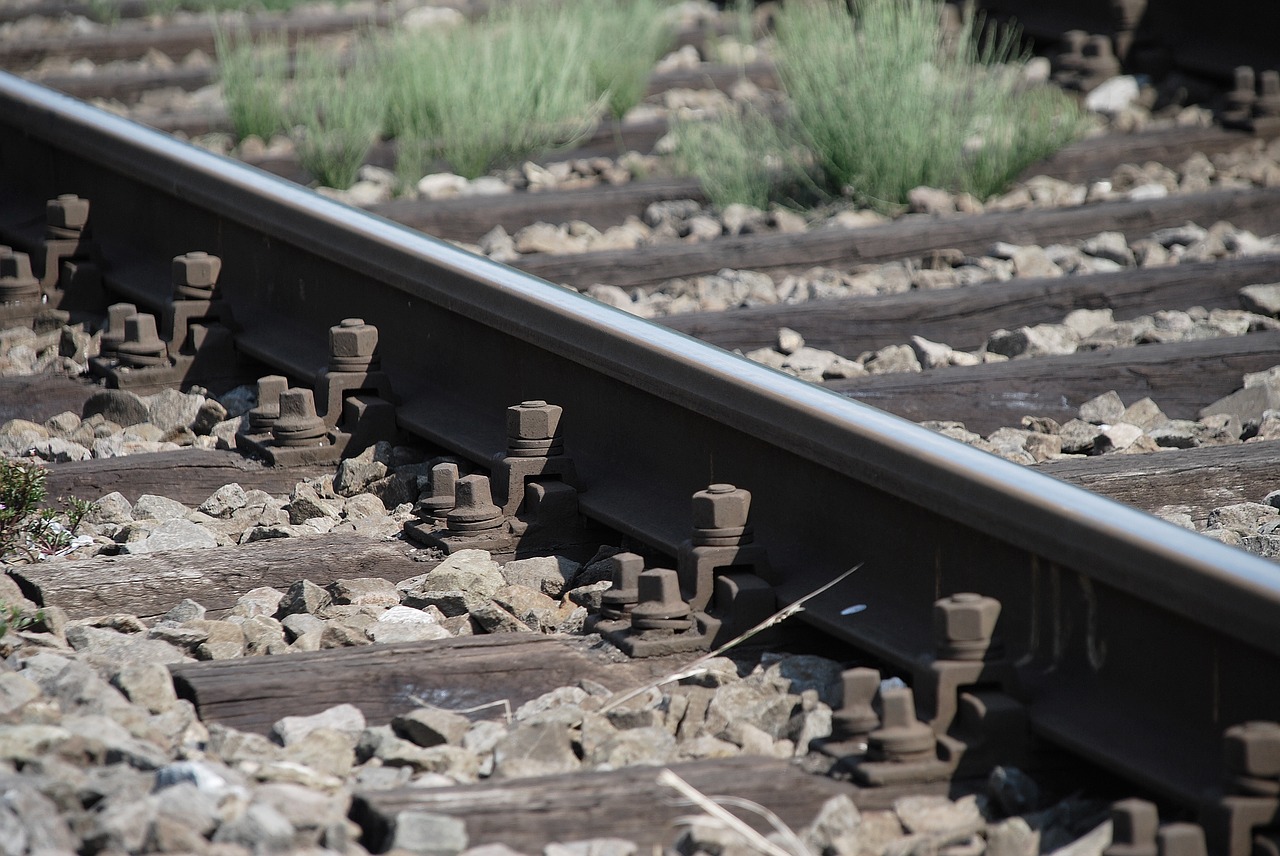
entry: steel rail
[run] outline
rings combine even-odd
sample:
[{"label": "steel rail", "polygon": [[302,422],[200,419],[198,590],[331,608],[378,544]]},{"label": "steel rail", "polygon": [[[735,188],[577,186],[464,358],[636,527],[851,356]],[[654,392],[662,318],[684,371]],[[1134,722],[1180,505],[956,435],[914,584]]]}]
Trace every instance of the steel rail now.
[{"label": "steel rail", "polygon": [[[1192,804],[1219,781],[1222,731],[1248,719],[1275,719],[1280,703],[1280,567],[679,334],[10,76],[0,74],[0,229],[40,221],[45,198],[72,191],[92,199],[92,228],[119,280],[134,279],[140,296],[165,300],[169,258],[197,248],[222,256],[224,289],[244,330],[239,347],[306,382],[324,362],[329,325],[355,314],[380,327],[383,364],[399,394],[401,426],[480,462],[503,448],[503,407],[537,397],[565,406],[566,443],[586,484],[581,506],[592,517],[672,554],[689,531],[689,495],[710,482],[732,482],[752,490],[756,539],[768,549],[780,599],[794,599],[859,561],[864,569],[805,613],[809,622],[902,668],[914,667],[930,654],[931,603],[940,595],[969,589],[1002,600],[1001,633],[1019,671],[1033,728],[1172,798]],[[861,615],[840,614],[853,601],[869,604]]]}]

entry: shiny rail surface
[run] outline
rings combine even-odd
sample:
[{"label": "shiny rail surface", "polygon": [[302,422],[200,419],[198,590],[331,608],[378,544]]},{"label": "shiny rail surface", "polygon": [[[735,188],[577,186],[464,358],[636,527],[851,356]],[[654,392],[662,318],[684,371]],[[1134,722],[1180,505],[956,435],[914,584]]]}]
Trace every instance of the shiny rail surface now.
[{"label": "shiny rail surface", "polygon": [[[859,562],[863,569],[806,611],[807,621],[897,666],[912,669],[930,656],[931,604],[942,594],[973,590],[1002,601],[1001,636],[1017,668],[1033,730],[1186,805],[1196,805],[1220,783],[1223,730],[1247,719],[1275,719],[1280,700],[1280,567],[581,296],[12,77],[0,74],[0,236],[41,221],[46,198],[75,192],[92,200],[92,227],[116,282],[142,282],[129,299],[154,306],[166,301],[170,258],[198,248],[223,257],[223,289],[243,327],[239,348],[306,384],[326,360],[328,326],[356,314],[379,327],[382,361],[400,400],[399,423],[414,433],[482,463],[504,447],[503,408],[537,397],[563,406],[566,443],[585,485],[580,505],[588,515],[673,555],[688,534],[690,494],[712,482],[731,482],[752,490],[756,539],[768,549],[778,597],[785,603]],[[840,614],[852,602],[869,605],[860,615]]]}]

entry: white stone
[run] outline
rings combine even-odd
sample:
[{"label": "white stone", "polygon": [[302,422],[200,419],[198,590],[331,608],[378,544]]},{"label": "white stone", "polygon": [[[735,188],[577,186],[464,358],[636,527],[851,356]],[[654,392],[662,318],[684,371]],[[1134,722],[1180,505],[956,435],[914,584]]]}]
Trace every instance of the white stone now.
[{"label": "white stone", "polygon": [[1131,75],[1122,75],[1107,80],[1087,95],[1085,99],[1086,109],[1096,112],[1110,114],[1118,114],[1135,103],[1140,95],[1140,88],[1135,77]]}]

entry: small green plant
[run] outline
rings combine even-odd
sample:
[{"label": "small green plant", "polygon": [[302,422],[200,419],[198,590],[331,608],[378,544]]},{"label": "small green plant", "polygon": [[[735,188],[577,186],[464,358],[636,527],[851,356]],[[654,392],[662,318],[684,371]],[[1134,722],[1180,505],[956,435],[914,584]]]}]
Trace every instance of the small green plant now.
[{"label": "small green plant", "polygon": [[705,120],[678,120],[673,129],[675,167],[683,173],[697,176],[704,191],[713,204],[722,208],[728,204],[741,203],[764,209],[779,186],[793,173],[786,132],[758,110],[748,107]]},{"label": "small green plant", "polygon": [[365,51],[358,51],[354,62],[345,72],[324,52],[313,46],[305,46],[297,52],[295,75],[288,114],[301,165],[324,186],[346,189],[355,182],[359,169],[383,124],[384,104],[376,95],[375,75]]},{"label": "small green plant", "polygon": [[20,605],[0,603],[0,638],[4,637],[11,630],[18,632],[34,625],[43,623],[46,619],[46,612],[41,608],[32,613],[26,612]]},{"label": "small green plant", "polygon": [[551,3],[536,2],[501,8],[483,20],[467,23],[446,32],[400,33],[380,50],[382,90],[388,100],[386,131],[397,138],[400,176],[405,180],[435,157],[444,158],[454,171],[471,179],[499,166],[511,166],[532,155],[575,143],[589,131],[601,106],[582,63],[587,54],[585,29],[572,23]]},{"label": "small green plant", "polygon": [[55,509],[39,507],[47,499],[46,470],[37,464],[0,459],[0,561],[35,561],[69,547],[82,520],[95,507],[94,503],[74,498],[59,498],[58,503],[64,510],[61,514]]},{"label": "small green plant", "polygon": [[780,76],[793,105],[796,123],[833,188],[879,208],[891,208],[904,202],[908,191],[921,184],[990,196],[1027,165],[1078,136],[1084,125],[1079,108],[1059,91],[1025,87],[1017,71],[1021,64],[1016,31],[984,29],[969,7],[962,16],[959,33],[949,35],[943,25],[941,0],[859,0],[852,15],[843,1],[819,0],[787,5],[778,19]]},{"label": "small green plant", "polygon": [[234,36],[219,28],[214,32],[223,96],[234,128],[238,137],[258,136],[265,141],[275,134],[286,130],[286,121],[281,99],[284,86],[288,76],[289,54],[287,43],[282,36],[264,38],[255,43]]},{"label": "small green plant", "polygon": [[674,34],[668,18],[662,13],[666,4],[657,0],[573,0],[564,5],[563,16],[584,29],[585,62],[596,93],[606,98],[610,114],[619,120],[643,99],[654,64],[671,48]]}]

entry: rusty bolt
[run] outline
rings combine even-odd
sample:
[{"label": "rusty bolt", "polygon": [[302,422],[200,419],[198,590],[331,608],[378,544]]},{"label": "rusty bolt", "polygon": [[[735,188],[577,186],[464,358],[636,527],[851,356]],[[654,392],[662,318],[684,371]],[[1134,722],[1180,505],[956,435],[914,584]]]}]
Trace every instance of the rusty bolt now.
[{"label": "rusty bolt", "polygon": [[943,659],[968,660],[982,659],[990,646],[1001,607],[998,600],[973,593],[958,593],[935,602],[933,613],[935,643],[938,649],[938,656]]},{"label": "rusty bolt", "polygon": [[89,201],[72,194],[62,194],[46,203],[46,222],[51,227],[73,231],[81,231],[86,226],[89,212]]},{"label": "rusty bolt", "polygon": [[317,445],[322,442],[326,432],[325,423],[316,413],[313,390],[302,388],[295,388],[281,392],[279,399],[279,417],[272,426],[271,430],[274,440],[278,445],[291,447]]},{"label": "rusty bolt", "polygon": [[40,292],[40,284],[32,273],[29,256],[25,253],[17,252],[7,246],[0,246],[0,299],[9,302],[38,299]]},{"label": "rusty bolt", "polygon": [[611,588],[602,594],[601,613],[604,618],[615,620],[625,617],[639,600],[639,578],[644,569],[644,559],[637,554],[624,552],[610,557],[605,561],[611,566]]},{"label": "rusty bolt", "polygon": [[841,676],[842,694],[840,707],[835,713],[834,719],[841,727],[842,732],[848,736],[868,734],[879,726],[880,720],[872,705],[881,683],[881,675],[878,670],[866,667],[857,667],[843,671]]},{"label": "rusty bolt", "polygon": [[503,518],[501,510],[493,502],[490,482],[488,476],[473,474],[458,479],[455,484],[455,505],[447,514],[447,528],[452,531],[481,531],[501,527]]},{"label": "rusty bolt", "polygon": [[188,286],[208,290],[217,283],[222,263],[220,258],[201,251],[195,251],[174,257],[172,265],[172,281],[175,286]]},{"label": "rusty bolt", "polygon": [[563,410],[560,406],[550,404],[541,400],[529,400],[507,409],[507,433],[509,438],[521,440],[550,440],[556,437]]},{"label": "rusty bolt", "polygon": [[936,758],[936,740],[931,728],[917,719],[914,704],[914,694],[910,688],[902,687],[881,692],[883,715],[881,727],[872,732],[868,738],[868,754],[873,760],[906,763],[932,760]]},{"label": "rusty bolt", "polygon": [[378,331],[376,327],[367,324],[360,318],[349,318],[330,328],[330,369],[334,371],[357,371],[366,370],[372,367],[375,359],[378,342]]},{"label": "rusty bolt", "polygon": [[1252,721],[1229,727],[1224,734],[1224,759],[1229,772],[1254,778],[1280,778],[1280,723],[1265,721]]},{"label": "rusty bolt", "polygon": [[1157,848],[1159,856],[1207,856],[1207,847],[1203,829],[1200,825],[1192,823],[1171,823],[1159,828],[1157,836]]},{"label": "rusty bolt", "polygon": [[695,529],[740,529],[746,526],[750,508],[751,496],[749,491],[738,488],[731,484],[712,484],[707,488],[694,494],[692,500],[693,522]]},{"label": "rusty bolt", "polygon": [[1158,811],[1153,803],[1139,799],[1127,799],[1113,803],[1111,810],[1112,832],[1112,845],[1103,853],[1110,853],[1116,849],[1116,856],[1122,853],[1126,856],[1156,856],[1157,851],[1156,840],[1158,825]]},{"label": "rusty bolt", "polygon": [[632,626],[634,630],[679,631],[691,629],[693,625],[692,609],[681,597],[678,575],[675,570],[656,568],[644,571],[637,576],[637,589],[638,603],[631,611]]}]

